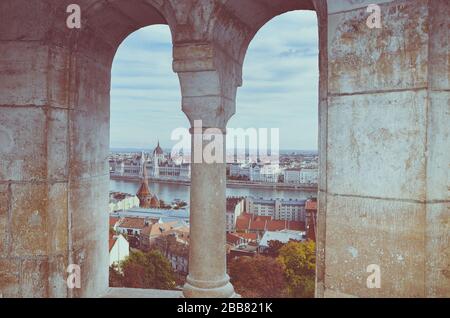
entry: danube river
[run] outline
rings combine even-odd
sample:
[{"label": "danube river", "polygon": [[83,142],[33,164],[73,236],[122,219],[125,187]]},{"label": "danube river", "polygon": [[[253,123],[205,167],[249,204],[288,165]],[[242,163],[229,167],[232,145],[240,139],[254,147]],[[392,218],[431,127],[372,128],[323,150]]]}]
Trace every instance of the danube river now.
[{"label": "danube river", "polygon": [[[317,197],[317,193],[298,190],[284,190],[260,189],[244,187],[240,188],[232,187],[234,188],[227,188],[227,196],[248,196],[268,198],[297,199],[305,199],[312,196]],[[180,199],[189,203],[189,196],[190,186],[186,185],[165,183],[149,182],[150,190],[158,196],[158,197],[166,202],[170,202],[175,199]],[[110,190],[134,194],[137,192],[140,183],[136,181],[114,180],[110,180]]]}]

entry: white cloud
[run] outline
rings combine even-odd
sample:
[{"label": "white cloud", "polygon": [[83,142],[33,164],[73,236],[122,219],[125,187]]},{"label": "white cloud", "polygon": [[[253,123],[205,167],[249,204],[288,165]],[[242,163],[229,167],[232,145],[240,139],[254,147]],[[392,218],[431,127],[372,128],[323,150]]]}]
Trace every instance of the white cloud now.
[{"label": "white cloud", "polygon": [[[317,149],[318,59],[318,35],[317,20],[314,12],[301,11],[287,13],[275,18],[263,27],[253,39],[246,56],[243,72],[243,87],[238,89],[236,115],[229,121],[229,127],[280,127],[281,148]],[[181,98],[178,77],[172,70],[172,55],[171,36],[167,26],[150,26],[137,31],[128,37],[119,48],[114,61],[112,74],[111,111],[111,146],[116,147],[152,147],[158,137],[165,147],[171,146],[170,136],[171,130],[181,126],[188,127],[186,116],[181,111]]]}]

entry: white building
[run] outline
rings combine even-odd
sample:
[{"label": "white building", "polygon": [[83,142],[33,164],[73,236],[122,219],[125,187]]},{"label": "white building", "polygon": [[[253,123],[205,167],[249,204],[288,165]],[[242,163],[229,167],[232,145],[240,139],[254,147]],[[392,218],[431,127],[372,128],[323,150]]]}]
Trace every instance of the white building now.
[{"label": "white building", "polygon": [[304,241],[306,233],[304,231],[282,230],[280,231],[266,231],[263,236],[259,244],[259,252],[264,252],[269,246],[269,242],[272,241],[278,241],[282,243],[287,243],[292,240],[300,241]]},{"label": "white building", "polygon": [[296,200],[270,199],[247,197],[246,200],[246,212],[253,215],[262,216],[269,216],[273,219],[277,220],[298,221],[305,221],[305,204],[306,200]]},{"label": "white building", "polygon": [[250,166],[247,164],[233,163],[229,165],[230,171],[230,176],[237,177],[243,177],[250,178]]},{"label": "white building", "polygon": [[133,160],[125,160],[127,161],[123,161],[123,163],[122,170],[116,170],[115,174],[123,176],[131,177],[138,176],[140,175],[141,167],[141,165]]},{"label": "white building", "polygon": [[116,227],[117,232],[121,234],[125,234],[129,236],[138,236],[140,235],[142,230],[150,225],[150,223],[149,219],[140,218],[136,217],[125,217],[120,220],[120,222]]},{"label": "white building", "polygon": [[317,184],[318,182],[318,169],[316,168],[289,168],[284,170],[284,183],[293,184]]},{"label": "white building", "polygon": [[318,169],[316,168],[302,168],[300,172],[300,183],[303,184],[317,184],[318,182]]},{"label": "white building", "polygon": [[143,175],[143,166],[145,162],[150,177],[166,179],[183,179],[188,180],[190,177],[191,171],[189,163],[185,163],[181,160],[173,161],[165,156],[163,151],[158,142],[157,147],[153,150],[152,154],[147,156],[143,153],[134,155],[133,157],[122,160],[110,160],[109,163],[111,176],[128,177],[132,178]]},{"label": "white building", "polygon": [[241,164],[237,163],[231,163],[230,165],[229,163],[230,175],[231,176],[239,176],[241,172]]},{"label": "white building", "polygon": [[279,164],[267,163],[263,164],[259,163],[245,164],[233,163],[229,164],[230,176],[235,177],[244,177],[251,181],[258,182],[267,182],[274,183],[278,182],[278,178],[280,174],[280,169]]},{"label": "white building", "polygon": [[[122,210],[109,214],[113,217],[126,218],[148,220],[152,219],[157,220],[162,220],[163,222],[180,221],[184,222],[189,225],[190,213],[189,206],[186,207],[178,209],[172,209],[150,208],[143,208],[137,207],[126,210]],[[138,227],[143,227],[142,221],[139,220]],[[127,227],[130,223],[126,223]]]},{"label": "white building", "polygon": [[117,234],[119,235],[111,235],[109,240],[109,266],[112,266],[114,264],[118,265],[119,264],[126,259],[129,255],[129,244],[122,234]]},{"label": "white building", "polygon": [[190,177],[190,164],[184,163],[177,165],[174,163],[166,162],[162,164],[159,164],[156,170],[152,167],[153,170],[149,170],[152,171],[156,171],[158,172],[153,174],[154,177],[172,179],[170,178],[189,179]]},{"label": "white building", "polygon": [[232,232],[235,230],[237,217],[238,218],[245,210],[245,199],[243,198],[239,198],[229,197],[226,201],[226,231],[228,232]]},{"label": "white building", "polygon": [[280,169],[279,164],[273,164],[269,163],[267,164],[252,164],[250,167],[250,181],[261,182],[267,182],[274,183],[278,182],[278,178],[280,174]]},{"label": "white building", "polygon": [[177,242],[176,241],[175,246],[173,246],[167,251],[167,255],[166,256],[169,261],[170,262],[173,269],[175,271],[182,274],[188,274],[189,254],[189,249],[188,245],[184,245]]},{"label": "white building", "polygon": [[284,175],[284,183],[293,184],[301,183],[299,182],[300,178],[300,173],[301,169],[299,168],[287,168],[289,169],[285,169],[283,173]]},{"label": "white building", "polygon": [[117,192],[110,192],[109,209],[110,213],[117,211],[125,210],[140,206],[139,205],[139,201],[138,196],[125,193]]}]

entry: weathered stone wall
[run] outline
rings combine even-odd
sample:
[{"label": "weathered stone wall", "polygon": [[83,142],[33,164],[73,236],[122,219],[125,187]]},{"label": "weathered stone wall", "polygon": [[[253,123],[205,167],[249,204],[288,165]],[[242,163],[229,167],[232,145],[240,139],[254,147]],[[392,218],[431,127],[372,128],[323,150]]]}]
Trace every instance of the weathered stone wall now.
[{"label": "weathered stone wall", "polygon": [[0,292],[4,297],[21,296],[64,296],[68,293],[63,284],[68,256],[68,173],[67,164],[69,148],[67,142],[69,133],[67,127],[69,111],[67,105],[57,90],[52,88],[60,73],[62,61],[57,58],[55,49],[45,42],[45,18],[48,7],[44,2],[4,1],[0,5],[0,143],[1,161],[0,168],[1,196],[0,231],[2,238],[0,242]]},{"label": "weathered stone wall", "polygon": [[[382,15],[382,29],[371,29],[366,26],[366,5],[375,1],[329,1],[328,52],[329,77],[328,90],[326,188],[321,188],[321,213],[327,213],[319,227],[326,227],[324,261],[319,266],[324,268],[322,296],[411,297],[450,296],[450,279],[448,272],[450,266],[448,173],[449,163],[449,39],[449,1],[379,1]],[[369,264],[379,264],[381,271],[381,289],[366,288],[366,269]]]},{"label": "weathered stone wall", "polygon": [[[236,90],[242,83],[242,65],[248,46],[256,32],[275,15],[298,9],[317,10],[320,33],[320,86],[319,103],[320,177],[317,272],[316,296],[450,296],[449,267],[449,102],[450,98],[449,23],[450,4],[445,0],[373,1],[357,0],[126,0],[34,0],[2,0],[0,7],[0,294],[5,297],[81,297],[98,296],[106,291],[108,273],[107,222],[110,70],[115,51],[125,37],[141,27],[153,24],[168,24],[172,32],[174,69],[179,75],[183,100],[180,107],[191,121],[202,119],[206,126],[223,129],[236,109]],[[221,260],[210,271],[205,265],[215,263],[210,257],[196,263],[189,289],[192,295],[227,295],[232,293]],[[191,244],[196,252],[221,249],[224,229],[210,234],[208,245],[201,241],[202,235],[194,235]],[[202,196],[192,213],[202,222],[219,220],[223,202],[211,213],[203,213],[202,207],[214,205],[213,199]],[[81,5],[83,18],[81,30],[66,29],[66,6],[73,2]],[[382,7],[382,29],[368,29],[366,5],[376,2]],[[65,285],[67,264],[81,265],[82,288],[71,290]],[[223,166],[215,172],[203,168],[197,183],[216,182],[211,188],[223,189]],[[381,265],[382,289],[367,289],[368,264]]]},{"label": "weathered stone wall", "polygon": [[[152,7],[136,3],[133,18],[119,9],[123,2],[117,3],[117,7],[97,7],[98,1],[77,1],[81,6],[85,24],[81,30],[71,30],[66,27],[66,6],[74,1],[37,1],[15,0],[0,2],[0,186],[1,190],[0,203],[0,294],[4,297],[87,297],[102,295],[108,287],[108,219],[107,210],[109,186],[109,170],[107,164],[109,149],[109,99],[111,63],[116,49],[125,36],[142,26],[165,21]],[[66,283],[68,264],[78,264],[81,268],[81,289],[68,289]]]},{"label": "weathered stone wall", "polygon": [[429,6],[430,25],[429,30],[429,63],[426,146],[427,157],[426,184],[426,213],[425,264],[425,284],[426,296],[435,297],[445,296],[450,298],[450,149],[450,39],[450,2],[443,0],[430,1]]}]

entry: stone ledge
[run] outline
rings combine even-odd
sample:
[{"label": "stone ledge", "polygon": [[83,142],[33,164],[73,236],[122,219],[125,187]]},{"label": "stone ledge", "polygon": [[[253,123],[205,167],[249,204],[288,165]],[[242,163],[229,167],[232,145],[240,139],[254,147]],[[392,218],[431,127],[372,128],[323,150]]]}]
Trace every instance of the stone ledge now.
[{"label": "stone ledge", "polygon": [[171,290],[164,290],[146,289],[124,288],[109,288],[106,294],[100,298],[179,298],[183,297],[181,291]]}]

